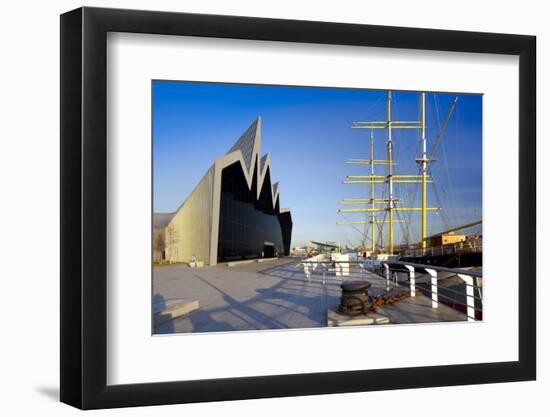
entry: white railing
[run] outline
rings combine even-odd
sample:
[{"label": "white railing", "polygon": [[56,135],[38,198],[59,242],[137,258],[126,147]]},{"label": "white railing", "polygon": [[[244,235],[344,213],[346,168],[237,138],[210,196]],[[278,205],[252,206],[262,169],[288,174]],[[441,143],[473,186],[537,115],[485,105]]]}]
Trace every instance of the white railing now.
[{"label": "white railing", "polygon": [[[458,276],[465,283],[466,301],[466,314],[469,321],[475,321],[476,317],[475,313],[476,309],[475,304],[476,299],[482,302],[481,284],[482,272],[461,269],[419,264],[404,262],[382,262],[385,272],[387,286],[389,285],[391,272],[408,272],[411,296],[415,296],[417,288],[416,281],[416,273],[428,274],[430,278],[430,289],[427,291],[431,294],[432,308],[438,308],[439,304],[439,297],[449,298],[439,294],[438,275],[443,272],[452,274]],[[479,296],[474,296],[474,290],[478,290]],[[447,287],[445,291],[457,292]]]},{"label": "white railing", "polygon": [[311,275],[318,267],[322,268],[323,274],[323,285],[326,281],[326,273],[328,269],[327,265],[330,261],[325,254],[320,254],[310,258],[302,260],[302,265],[304,269],[304,272],[309,282],[311,282]]},{"label": "white railing", "polygon": [[403,252],[401,256],[413,257],[426,256],[434,256],[452,254],[478,253],[482,251],[482,241],[475,241],[473,242],[462,242],[453,244],[449,244],[440,246],[429,247],[424,249],[410,249]]},{"label": "white railing", "polygon": [[326,274],[329,272],[334,272],[336,277],[337,277],[341,280],[346,276],[350,276],[350,263],[356,263],[359,261],[349,261],[349,254],[331,253],[333,254],[320,254],[310,258],[302,260],[302,264],[309,283],[311,280],[311,275],[317,268],[321,268],[323,275],[323,282],[325,285],[326,279]]},{"label": "white railing", "polygon": [[[388,290],[393,286],[398,287],[399,283],[399,273],[407,274],[408,278],[411,297],[415,297],[418,291],[424,290],[430,295],[432,308],[439,308],[440,298],[451,301],[458,305],[457,300],[442,294],[439,290],[439,281],[443,272],[447,277],[456,276],[462,280],[465,286],[465,293],[449,288],[445,288],[445,292],[466,296],[466,314],[468,321],[476,321],[476,310],[482,312],[475,305],[476,299],[482,304],[482,273],[477,271],[420,264],[398,261],[381,261],[379,265],[382,269],[380,279],[385,279],[386,289]],[[325,285],[327,274],[332,274],[341,281],[343,277],[342,271],[345,267],[351,273],[360,274],[362,279],[365,269],[375,271],[378,267],[371,262],[345,260],[347,261],[333,260],[324,255],[319,255],[300,261],[309,283],[314,271],[321,269],[323,286]],[[417,283],[418,274],[429,276],[428,288],[422,288]],[[350,265],[357,265],[359,268],[350,268]],[[474,295],[477,288],[478,295]],[[343,268],[338,264],[344,264]]]}]

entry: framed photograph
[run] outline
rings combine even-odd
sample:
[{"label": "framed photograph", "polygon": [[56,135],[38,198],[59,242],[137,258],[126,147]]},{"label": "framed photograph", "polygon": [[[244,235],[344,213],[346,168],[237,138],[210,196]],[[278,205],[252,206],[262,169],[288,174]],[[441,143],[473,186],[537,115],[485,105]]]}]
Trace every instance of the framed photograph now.
[{"label": "framed photograph", "polygon": [[530,36],[241,17],[93,8],[81,8],[61,15],[61,402],[87,409],[534,380],[536,375],[535,37]]}]

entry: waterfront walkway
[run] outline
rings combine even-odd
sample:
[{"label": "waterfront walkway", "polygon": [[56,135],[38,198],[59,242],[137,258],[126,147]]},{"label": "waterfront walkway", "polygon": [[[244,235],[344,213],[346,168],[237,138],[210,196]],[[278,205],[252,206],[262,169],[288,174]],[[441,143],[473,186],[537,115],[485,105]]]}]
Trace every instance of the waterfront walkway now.
[{"label": "waterfront walkway", "polygon": [[[308,283],[299,259],[285,258],[258,263],[254,262],[232,266],[220,265],[211,267],[191,268],[186,265],[172,265],[153,267],[153,300],[156,304],[176,299],[199,300],[199,309],[187,315],[156,326],[155,333],[177,333],[275,329],[327,327],[327,309],[335,309],[339,303],[341,281],[327,272],[324,285],[322,273],[316,270]],[[388,317],[391,323],[419,323],[449,321],[466,321],[466,316],[440,303],[437,309],[431,309],[431,300],[422,294],[416,297],[402,300],[392,305],[380,308],[378,313]],[[381,292],[384,288],[384,280],[370,272],[365,271],[360,275],[354,273],[353,279],[363,278],[372,284],[371,293]]]}]

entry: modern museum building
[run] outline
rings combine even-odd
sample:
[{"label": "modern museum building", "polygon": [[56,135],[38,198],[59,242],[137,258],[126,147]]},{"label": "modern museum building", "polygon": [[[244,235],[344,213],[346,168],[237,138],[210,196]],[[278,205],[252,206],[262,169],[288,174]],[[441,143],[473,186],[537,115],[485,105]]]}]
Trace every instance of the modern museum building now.
[{"label": "modern museum building", "polygon": [[202,261],[210,266],[220,262],[277,257],[289,254],[291,240],[292,222],[290,210],[280,208],[279,183],[272,183],[271,162],[269,153],[260,158],[261,132],[261,118],[259,117],[240,137],[229,151],[214,162],[188,197],[174,213],[153,213],[153,262],[183,262]]}]

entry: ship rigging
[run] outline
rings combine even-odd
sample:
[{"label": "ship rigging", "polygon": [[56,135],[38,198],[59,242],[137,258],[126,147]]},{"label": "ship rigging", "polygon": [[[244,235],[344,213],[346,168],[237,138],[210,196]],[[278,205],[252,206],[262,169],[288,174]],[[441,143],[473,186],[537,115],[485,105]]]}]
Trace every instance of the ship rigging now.
[{"label": "ship rigging", "polygon": [[[338,210],[339,214],[367,214],[365,220],[349,220],[336,222],[341,225],[350,225],[355,228],[359,225],[364,225],[362,248],[369,247],[371,254],[375,255],[380,252],[385,252],[391,255],[395,255],[395,224],[404,222],[407,232],[412,213],[420,213],[420,240],[417,245],[423,255],[432,236],[428,236],[428,213],[439,212],[442,208],[439,204],[435,207],[428,207],[428,184],[434,183],[430,168],[445,131],[457,106],[458,96],[454,98],[429,152],[426,128],[426,108],[427,92],[419,93],[420,103],[419,120],[396,120],[392,118],[392,91],[388,91],[386,98],[386,120],[356,121],[350,127],[354,129],[370,129],[370,155],[368,159],[349,159],[346,163],[352,165],[369,165],[370,169],[368,175],[347,175],[343,185],[369,186],[370,190],[368,198],[345,198],[339,203],[346,207]],[[396,174],[396,162],[394,154],[394,132],[412,128],[420,133],[420,155],[414,159],[418,165],[418,173]],[[414,204],[415,197],[407,206],[403,198],[398,198],[396,191],[399,187],[405,187],[410,185],[420,185],[421,193],[420,204]],[[385,159],[375,159],[375,132],[379,130],[386,130]],[[479,224],[482,221],[475,221],[462,226],[446,227],[452,232]],[[388,241],[387,248],[384,244],[384,232],[386,224]],[[385,174],[379,174],[379,167],[385,167]],[[370,230],[370,242],[367,246],[367,237]],[[382,192],[377,194],[378,186],[382,186]],[[440,204],[439,197],[436,191],[436,198]]]}]

